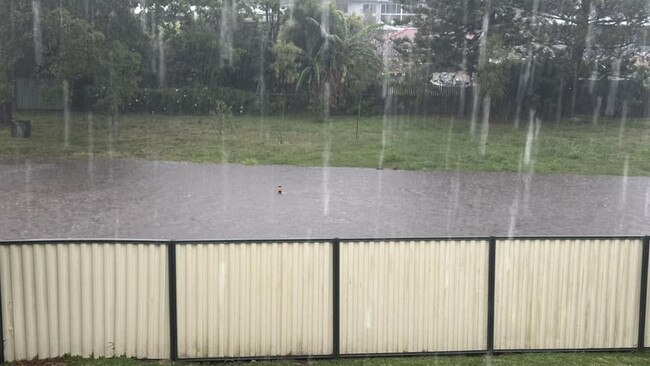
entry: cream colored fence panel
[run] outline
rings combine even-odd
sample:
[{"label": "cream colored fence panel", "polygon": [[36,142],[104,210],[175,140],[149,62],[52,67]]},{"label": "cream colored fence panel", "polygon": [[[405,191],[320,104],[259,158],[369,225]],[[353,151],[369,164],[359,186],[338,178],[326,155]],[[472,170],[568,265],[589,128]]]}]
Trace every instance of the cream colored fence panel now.
[{"label": "cream colored fence panel", "polygon": [[[644,346],[645,347],[650,347],[650,305],[646,305],[645,327]],[[646,294],[650,294],[650,280],[647,281],[647,290]],[[650,266],[648,270],[649,271],[648,275],[649,280],[650,279]],[[647,297],[650,298],[650,296]]]},{"label": "cream colored fence panel", "polygon": [[618,348],[637,347],[642,240],[564,240],[506,240],[497,242],[496,254],[495,321],[495,349],[566,349],[589,348]]},{"label": "cream colored fence panel", "polygon": [[332,243],[293,243],[230,243],[180,244],[176,246],[177,274],[178,340],[179,358],[232,357],[294,355],[322,355],[332,353]]},{"label": "cream colored fence panel", "polygon": [[155,359],[169,357],[169,325],[166,245],[148,244],[88,244],[49,244],[0,245],[0,288],[2,295],[2,317],[6,361],[51,358],[67,354],[100,357],[125,356]]},{"label": "cream colored fence panel", "polygon": [[445,241],[371,242],[353,241],[341,243],[340,295],[341,353],[347,354],[486,350],[488,267],[488,241]]}]

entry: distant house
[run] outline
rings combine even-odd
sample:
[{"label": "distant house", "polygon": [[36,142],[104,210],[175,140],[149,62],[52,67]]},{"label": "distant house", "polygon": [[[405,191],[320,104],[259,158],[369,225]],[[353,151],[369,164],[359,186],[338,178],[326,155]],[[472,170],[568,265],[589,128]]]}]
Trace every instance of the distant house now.
[{"label": "distant house", "polygon": [[387,26],[383,28],[387,30],[386,38],[394,41],[396,40],[405,39],[413,42],[417,33],[418,29],[414,27],[389,27]]},{"label": "distant house", "polygon": [[418,28],[410,27],[397,27],[385,25],[382,30],[381,44],[378,46],[384,63],[384,70],[388,75],[395,76],[399,76],[403,74],[409,66],[410,62],[402,57],[395,48],[396,43],[404,41],[413,42]]},{"label": "distant house", "polygon": [[650,46],[640,46],[638,52],[635,53],[632,57],[632,59],[633,63],[639,66],[650,67]]},{"label": "distant house", "polygon": [[338,0],[337,3],[340,9],[341,9],[348,14],[356,14],[375,23],[394,24],[402,24],[408,21],[414,14],[410,12],[406,8],[401,5],[389,0]]}]

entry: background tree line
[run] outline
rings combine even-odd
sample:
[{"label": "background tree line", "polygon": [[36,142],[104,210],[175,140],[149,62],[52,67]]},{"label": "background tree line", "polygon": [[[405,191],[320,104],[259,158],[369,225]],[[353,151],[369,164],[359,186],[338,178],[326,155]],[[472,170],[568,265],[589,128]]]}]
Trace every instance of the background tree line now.
[{"label": "background tree line", "polygon": [[56,80],[57,89],[52,93],[62,93],[72,108],[114,114],[121,110],[148,110],[156,112],[202,113],[211,112],[223,101],[236,112],[282,112],[299,96],[316,115],[329,111],[342,112],[357,104],[358,95],[370,87],[380,70],[379,57],[370,39],[376,35],[377,27],[363,25],[360,18],[346,15],[331,4],[308,0],[300,2],[291,10],[281,6],[279,0],[179,0],[135,1],[131,0],[35,1],[0,0],[0,99],[8,100],[16,77]]},{"label": "background tree line", "polygon": [[[615,84],[616,90],[626,94],[610,98],[602,104],[605,114],[612,116],[623,109],[621,105],[612,105],[614,101],[628,100],[643,109],[650,101],[642,97],[643,88],[649,86],[648,57],[650,14],[650,2],[643,0],[400,0],[417,14],[412,23],[419,29],[414,41],[400,43],[397,48],[414,66],[411,70],[415,80],[432,71],[454,71],[468,74],[471,79],[476,81],[481,95],[491,97],[494,104],[504,97],[514,102],[515,125],[519,123],[519,116],[524,107],[530,107],[549,116],[572,116],[577,114],[581,98],[597,98],[598,88],[605,89],[599,92],[609,94],[610,84]],[[581,84],[589,84],[586,96],[581,94]],[[646,60],[640,59],[644,45]]]},{"label": "background tree line", "polygon": [[[382,28],[340,11],[335,2],[296,0],[293,7],[283,7],[279,0],[126,0],[41,1],[0,0],[0,100],[10,101],[12,86],[16,78],[39,78],[57,81],[55,93],[74,109],[95,111],[111,115],[124,111],[142,111],[158,113],[212,113],[227,108],[233,113],[284,113],[308,110],[319,118],[334,113],[357,113],[363,104],[373,106],[375,111],[385,111],[386,82],[428,87],[431,72],[453,72],[467,75],[475,87],[465,90],[453,101],[459,114],[471,113],[473,120],[488,106],[510,101],[517,125],[523,109],[532,108],[549,115],[575,115],[583,97],[580,86],[591,81],[590,95],[604,84],[618,83],[614,92],[627,94],[601,101],[606,114],[613,115],[622,111],[621,100],[629,100],[630,105],[650,105],[642,91],[649,74],[647,63],[636,62],[641,46],[648,45],[647,30],[650,23],[650,6],[646,0],[400,0],[407,9],[416,14],[410,24],[419,29],[413,42],[400,40],[385,42]],[[385,61],[386,49],[396,48],[404,71],[397,76]],[[634,81],[637,88],[619,88],[623,81]],[[412,109],[406,100],[402,109]]]}]

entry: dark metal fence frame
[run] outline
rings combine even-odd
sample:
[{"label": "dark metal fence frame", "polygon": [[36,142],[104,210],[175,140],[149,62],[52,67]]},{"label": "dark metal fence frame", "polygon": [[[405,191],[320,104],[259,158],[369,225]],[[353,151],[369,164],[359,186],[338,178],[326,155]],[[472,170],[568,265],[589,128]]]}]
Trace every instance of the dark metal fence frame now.
[{"label": "dark metal fence frame", "polygon": [[[645,339],[649,256],[650,258],[650,236],[548,236],[486,237],[469,236],[465,237],[430,237],[323,239],[282,239],[190,240],[122,239],[67,239],[19,240],[0,241],[0,246],[11,245],[65,244],[135,244],[167,245],[168,274],[170,342],[169,359],[173,361],[245,361],[290,359],[301,360],[382,357],[397,357],[451,355],[486,355],[512,353],[584,352],[641,351],[645,350]],[[330,243],[332,247],[332,307],[332,353],[320,355],[298,355],[206,358],[178,358],[176,247],[180,245],[205,244],[263,244],[279,243]],[[480,241],[488,243],[488,276],[486,349],[480,350],[430,352],[381,353],[340,354],[340,242],[379,242],[384,241],[426,241],[434,243],[444,241]],[[496,261],[497,242],[509,240],[642,240],[642,250],[639,297],[639,310],[637,348],[588,348],[566,349],[494,349]],[[1,299],[3,291],[0,291],[0,363],[4,363],[4,342]]]}]

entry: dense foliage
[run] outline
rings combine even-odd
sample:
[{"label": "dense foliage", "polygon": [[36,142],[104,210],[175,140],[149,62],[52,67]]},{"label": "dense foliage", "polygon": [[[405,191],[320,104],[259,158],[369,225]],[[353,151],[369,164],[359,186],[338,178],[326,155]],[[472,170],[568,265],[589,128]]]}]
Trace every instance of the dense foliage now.
[{"label": "dense foliage", "polygon": [[[647,35],[650,24],[650,7],[646,0],[613,1],[609,0],[400,0],[416,14],[413,23],[419,30],[412,44],[401,45],[406,57],[414,59],[412,73],[422,70],[460,72],[466,74],[480,86],[482,93],[496,99],[505,96],[514,97],[518,103],[549,112],[574,115],[579,107],[580,80],[605,81],[611,80],[636,81],[639,86],[647,77],[648,63],[638,60],[642,57],[641,46],[648,45]],[[604,111],[609,116],[622,109],[610,104]],[[613,104],[617,98],[609,98]]]},{"label": "dense foliage", "polygon": [[[627,81],[624,94],[604,101],[603,110],[610,116],[621,112],[624,103],[635,108],[645,103],[638,99],[650,73],[647,62],[638,62],[640,46],[649,45],[650,7],[645,0],[398,0],[416,16],[400,21],[418,29],[414,40],[389,38],[386,30],[340,10],[334,1],[296,0],[291,7],[282,6],[281,0],[86,0],[82,1],[0,0],[0,103],[10,100],[13,84],[17,78],[37,78],[53,80],[72,108],[114,115],[123,109],[160,113],[215,113],[212,106],[224,103],[238,113],[288,113],[307,109],[320,119],[330,114],[372,110],[369,103],[383,111],[387,83],[405,83],[418,88],[429,86],[432,73],[452,73],[466,75],[466,85],[476,85],[474,93],[460,92],[462,103],[452,102],[458,111],[470,111],[471,100],[484,100],[497,105],[503,100],[516,100],[517,116],[524,107],[536,108],[548,114],[579,114],[585,81]],[[393,110],[415,109],[406,106],[425,103],[419,95],[417,100],[407,100]],[[402,53],[398,66],[386,64],[393,52]],[[589,87],[590,98],[595,101],[594,91],[606,93],[607,87]]]},{"label": "dense foliage", "polygon": [[[214,106],[224,103],[239,113],[278,111],[287,109],[287,95],[304,94],[314,111],[324,111],[322,101],[313,96],[330,84],[332,97],[329,105],[336,111],[349,107],[345,98],[368,88],[379,68],[379,56],[367,40],[375,29],[363,28],[359,19],[345,15],[330,5],[322,6],[318,1],[303,1],[290,11],[277,0],[242,1],[222,0],[169,0],[145,1],[93,0],[60,2],[0,0],[0,100],[10,99],[12,80],[33,77],[54,80],[59,87],[52,94],[64,94],[73,108],[114,114],[121,110],[138,110],[156,113],[212,113]],[[321,23],[323,10],[332,20],[328,25]],[[304,40],[319,42],[320,53]]]}]

